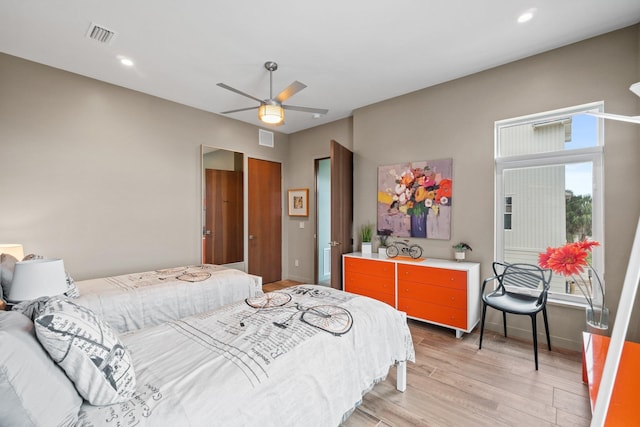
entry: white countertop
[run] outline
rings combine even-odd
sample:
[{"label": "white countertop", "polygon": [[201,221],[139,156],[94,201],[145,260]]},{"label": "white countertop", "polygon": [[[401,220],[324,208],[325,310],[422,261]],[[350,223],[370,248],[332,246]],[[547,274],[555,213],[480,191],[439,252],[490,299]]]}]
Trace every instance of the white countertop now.
[{"label": "white countertop", "polygon": [[431,267],[451,269],[454,270],[462,270],[466,271],[476,266],[479,266],[479,263],[464,261],[449,260],[425,257],[423,256],[421,261],[406,259],[408,257],[400,257],[390,258],[374,253],[364,255],[360,252],[354,252],[343,255],[352,257],[399,263]]}]

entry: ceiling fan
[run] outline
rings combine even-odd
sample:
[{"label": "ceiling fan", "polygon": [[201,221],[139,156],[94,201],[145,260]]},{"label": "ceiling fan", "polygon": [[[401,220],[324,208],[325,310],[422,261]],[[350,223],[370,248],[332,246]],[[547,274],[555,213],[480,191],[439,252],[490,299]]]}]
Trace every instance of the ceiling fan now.
[{"label": "ceiling fan", "polygon": [[274,98],[273,93],[272,73],[277,70],[278,66],[276,62],[268,61],[263,66],[269,71],[270,85],[269,99],[263,100],[236,89],[223,83],[219,83],[216,85],[259,102],[259,106],[231,110],[222,112],[221,114],[227,114],[255,109],[258,109],[258,118],[265,123],[278,125],[284,123],[284,109],[289,110],[305,112],[323,115],[328,113],[328,109],[321,109],[288,105],[283,105],[282,103],[303,89],[308,86],[296,80],[283,90]]}]

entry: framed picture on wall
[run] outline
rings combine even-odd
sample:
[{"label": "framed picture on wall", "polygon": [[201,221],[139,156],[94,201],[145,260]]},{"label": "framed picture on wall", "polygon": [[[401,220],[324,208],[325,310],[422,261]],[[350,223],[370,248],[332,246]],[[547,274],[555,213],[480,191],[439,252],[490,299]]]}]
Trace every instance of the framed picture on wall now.
[{"label": "framed picture on wall", "polygon": [[289,189],[288,192],[288,212],[289,216],[298,216],[307,217],[309,210],[308,204],[309,190],[307,189]]},{"label": "framed picture on wall", "polygon": [[379,166],[378,171],[377,230],[379,234],[400,237],[408,237],[449,240],[451,233],[451,211],[453,203],[452,192],[452,159],[439,159],[441,160],[413,161],[396,164]]}]

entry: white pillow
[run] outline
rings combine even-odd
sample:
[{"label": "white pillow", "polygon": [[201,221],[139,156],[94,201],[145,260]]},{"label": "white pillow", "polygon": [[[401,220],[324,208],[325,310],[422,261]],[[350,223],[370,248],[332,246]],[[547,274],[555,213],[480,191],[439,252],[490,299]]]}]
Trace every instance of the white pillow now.
[{"label": "white pillow", "polygon": [[79,409],[83,400],[78,394],[73,384],[65,374],[51,359],[38,342],[35,336],[33,322],[25,316],[17,312],[0,311],[0,424],[8,426],[38,425],[73,426],[77,423]]},{"label": "white pillow", "polygon": [[82,397],[92,405],[106,405],[123,402],[132,398],[135,391],[136,383],[131,357],[111,327],[100,319],[89,309],[78,305],[61,296],[56,296],[49,299],[36,315],[34,322],[38,339],[50,356],[67,374]]}]

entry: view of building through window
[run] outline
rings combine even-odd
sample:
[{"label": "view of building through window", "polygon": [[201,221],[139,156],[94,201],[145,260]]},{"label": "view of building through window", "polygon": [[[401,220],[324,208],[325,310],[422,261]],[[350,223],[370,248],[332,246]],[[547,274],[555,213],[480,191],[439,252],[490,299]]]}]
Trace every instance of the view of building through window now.
[{"label": "view of building through window", "polygon": [[[594,209],[601,197],[600,193],[602,144],[598,118],[568,110],[564,116],[555,112],[550,118],[539,115],[507,121],[497,122],[496,166],[496,228],[501,235],[497,236],[497,255],[504,262],[538,264],[538,254],[550,247],[557,247],[569,242],[587,239],[600,241],[602,209]],[[552,293],[565,299],[577,301],[583,299],[580,290],[566,277],[554,276],[551,287]],[[589,281],[589,272],[585,272],[584,280]]]}]

